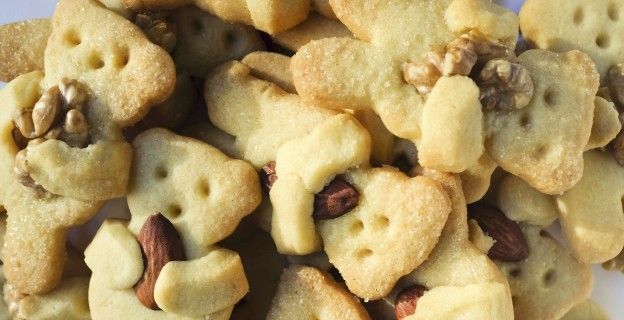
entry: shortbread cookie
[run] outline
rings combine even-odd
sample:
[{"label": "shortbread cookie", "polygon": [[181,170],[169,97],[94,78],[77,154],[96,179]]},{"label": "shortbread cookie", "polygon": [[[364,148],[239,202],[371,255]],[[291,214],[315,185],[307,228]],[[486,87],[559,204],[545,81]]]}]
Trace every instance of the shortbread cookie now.
[{"label": "shortbread cookie", "polygon": [[573,188],[558,196],[548,196],[531,189],[520,181],[515,181],[510,177],[505,178],[498,191],[498,203],[501,209],[513,219],[543,226],[547,225],[559,216],[564,235],[573,254],[579,261],[587,263],[600,263],[608,260],[618,255],[624,246],[624,218],[621,213],[622,209],[621,196],[624,190],[621,181],[624,177],[624,170],[609,153],[598,150],[591,150],[584,153],[585,165],[583,177]]},{"label": "shortbread cookie", "polygon": [[565,248],[539,227],[524,225],[522,229],[529,246],[529,255],[527,259],[521,262],[496,262],[502,271],[507,275],[513,297],[515,318],[519,320],[548,319],[559,319],[564,315],[574,306],[588,297],[593,285],[593,277],[590,265],[579,263],[569,254]]},{"label": "shortbread cookie", "polygon": [[520,26],[524,37],[530,46],[557,52],[563,52],[571,50],[580,50],[587,53],[594,61],[601,76],[605,79],[610,68],[614,65],[624,62],[623,44],[619,39],[619,34],[624,31],[623,26],[619,21],[622,15],[622,8],[619,3],[605,0],[588,1],[578,0],[569,1],[527,0],[520,11]]},{"label": "shortbread cookie", "polygon": [[[152,310],[143,305],[133,287],[144,274],[144,262],[147,267],[152,265],[143,261],[144,257],[148,257],[153,253],[142,251],[141,246],[148,245],[138,241],[122,221],[108,220],[102,226],[91,244],[85,252],[85,260],[93,272],[89,287],[89,302],[93,319],[117,319],[121,318],[144,319],[228,319],[234,304],[247,292],[248,287],[238,255],[231,251],[214,247],[205,249],[202,253],[184,248],[188,261],[168,261],[156,276],[153,294],[158,306],[165,311]],[[166,248],[170,245],[169,238],[151,239]]]},{"label": "shortbread cookie", "polygon": [[178,70],[187,72],[197,77],[205,77],[211,69],[227,61],[239,59],[251,52],[265,49],[258,32],[251,27],[238,24],[227,23],[214,16],[195,7],[189,6],[174,10],[169,18],[177,27],[177,40],[175,49],[172,54]]},{"label": "shortbread cookie", "polygon": [[389,167],[368,169],[358,169],[346,172],[345,179],[360,192],[360,203],[352,211],[338,218],[318,222],[319,233],[323,239],[324,247],[330,261],[339,271],[350,291],[362,298],[371,300],[382,298],[390,292],[399,278],[409,273],[426,259],[436,243],[451,208],[451,204],[446,194],[439,184],[429,178],[421,176],[410,178],[397,170]]},{"label": "shortbread cookie", "polygon": [[95,214],[103,203],[96,201],[82,201],[66,197],[52,195],[39,197],[36,189],[19,184],[14,171],[16,154],[19,150],[12,134],[14,127],[12,115],[18,108],[32,105],[38,98],[43,75],[37,71],[16,78],[0,91],[0,125],[3,133],[0,139],[0,178],[4,186],[0,190],[0,201],[8,212],[7,229],[3,251],[4,272],[7,278],[19,292],[29,294],[45,293],[55,287],[60,282],[65,256],[65,235],[67,228],[84,223]]},{"label": "shortbread cookie", "polygon": [[[530,50],[519,56],[519,62],[530,72],[534,86],[534,97],[525,108],[508,112],[492,111],[486,114],[486,125],[489,131],[490,137],[486,146],[491,157],[505,170],[520,177],[534,187],[542,192],[550,194],[558,194],[570,188],[581,178],[583,165],[582,153],[590,137],[594,110],[594,101],[598,86],[598,77],[593,64],[588,56],[578,51],[572,51],[561,55],[541,50]],[[575,113],[578,117],[568,117]],[[565,82],[560,79],[570,79]]]},{"label": "shortbread cookie", "polygon": [[[440,169],[461,172],[478,160],[483,150],[482,114],[478,96],[480,92],[472,80],[464,77],[444,78],[438,84],[436,92],[426,105],[425,98],[403,79],[402,67],[406,63],[420,61],[429,50],[440,50],[468,29],[474,29],[487,37],[506,43],[514,43],[517,35],[517,19],[514,14],[487,1],[463,0],[449,1],[436,1],[434,5],[426,1],[405,1],[394,3],[383,1],[336,1],[330,2],[337,16],[360,40],[345,38],[333,38],[314,41],[303,47],[293,58],[292,69],[296,87],[303,99],[328,108],[341,109],[372,109],[379,114],[389,131],[400,137],[411,140],[416,143],[419,149],[421,164]],[[424,130],[422,125],[443,125],[444,130]],[[457,98],[449,100],[449,87]],[[442,140],[434,132],[447,132]]]},{"label": "shortbread cookie", "polygon": [[47,39],[51,32],[51,27],[49,19],[34,19],[22,21],[0,26],[0,81],[8,82],[21,74],[43,69],[44,61],[44,53],[47,42]]},{"label": "shortbread cookie", "polygon": [[337,20],[337,18],[329,2],[329,0],[311,0],[312,7],[315,11],[328,18],[331,19]]},{"label": "shortbread cookie", "polygon": [[137,234],[148,216],[156,212],[160,212],[167,216],[179,230],[185,247],[191,252],[196,249],[204,248],[221,240],[234,231],[240,220],[258,206],[261,198],[260,187],[257,175],[252,167],[243,161],[230,159],[218,150],[197,140],[176,135],[164,129],[157,128],[146,131],[135,138],[133,145],[135,149],[130,186],[128,194],[128,202],[132,217],[130,229]]},{"label": "shortbread cookie", "polygon": [[172,9],[192,4],[219,17],[225,21],[232,23],[242,23],[248,25],[253,26],[257,29],[273,34],[290,28],[305,20],[310,9],[310,0],[278,1],[280,0],[262,0],[258,1],[244,0],[221,1],[213,0],[123,0],[124,4],[129,8],[137,12],[154,11]]},{"label": "shortbread cookie", "polygon": [[[42,143],[28,145],[26,156],[27,172],[35,182],[52,193],[87,200],[104,200],[125,195],[132,151],[129,145],[123,141],[120,129],[133,124],[145,115],[151,106],[165,100],[174,89],[175,73],[173,62],[166,52],[149,41],[138,27],[93,0],[64,0],[59,2],[52,20],[52,31],[45,54],[45,77],[42,88],[44,94],[39,102],[45,108],[54,108],[53,100],[59,95],[64,99],[60,122],[65,121],[63,125],[34,135],[38,138],[43,133],[50,139]],[[16,121],[29,120],[29,108],[28,104]],[[35,120],[35,109],[32,109],[33,122],[40,123]],[[81,142],[71,143],[79,137]],[[23,135],[25,129],[18,125]],[[74,12],[84,12],[80,16]]]},{"label": "shortbread cookie", "polygon": [[419,298],[412,316],[404,319],[430,319],[434,318],[445,319],[465,314],[475,319],[513,319],[513,313],[511,295],[505,277],[491,260],[468,240],[467,212],[461,182],[457,176],[426,169],[416,168],[414,174],[421,173],[441,183],[452,201],[452,209],[439,241],[427,260],[408,275],[403,278],[390,295],[380,302],[376,302],[378,312],[393,313],[397,297],[404,289],[414,285],[424,286],[428,290]]},{"label": "shortbread cookie", "polygon": [[328,275],[312,267],[300,266],[292,266],[284,270],[280,280],[277,292],[273,300],[267,319],[271,320],[292,319],[316,319],[323,320],[327,319],[348,320],[371,319],[358,299],[342,288]]},{"label": "shortbread cookie", "polygon": [[573,307],[569,312],[565,314],[561,320],[608,320],[609,318],[604,310],[600,306],[590,299],[587,299]]},{"label": "shortbread cookie", "polygon": [[462,181],[462,189],[464,193],[465,199],[468,204],[473,203],[481,199],[486,193],[490,185],[490,180],[493,173],[497,167],[496,162],[493,161],[490,156],[484,153],[475,164],[471,166],[459,174]]}]

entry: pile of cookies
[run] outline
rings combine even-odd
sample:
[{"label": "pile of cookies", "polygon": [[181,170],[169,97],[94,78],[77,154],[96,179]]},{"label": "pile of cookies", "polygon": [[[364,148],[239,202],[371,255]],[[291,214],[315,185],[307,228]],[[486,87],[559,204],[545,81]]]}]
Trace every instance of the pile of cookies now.
[{"label": "pile of cookies", "polygon": [[[0,80],[8,83],[0,92],[0,203],[2,210],[2,319],[348,319],[520,319],[608,319],[599,306],[588,298],[593,286],[592,263],[614,270],[624,270],[624,112],[624,42],[619,39],[624,26],[624,3],[604,0],[527,0],[518,15],[488,0],[59,0],[52,18],[26,21],[0,26]],[[563,239],[553,238],[545,228],[556,222],[562,227]]]}]

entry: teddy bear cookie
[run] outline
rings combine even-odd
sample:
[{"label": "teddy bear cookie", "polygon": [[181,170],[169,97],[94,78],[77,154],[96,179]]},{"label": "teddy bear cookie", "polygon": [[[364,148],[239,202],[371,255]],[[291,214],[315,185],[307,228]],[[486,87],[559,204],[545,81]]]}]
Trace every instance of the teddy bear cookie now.
[{"label": "teddy bear cookie", "polygon": [[441,183],[452,201],[452,210],[436,246],[426,261],[409,274],[401,279],[390,295],[380,300],[369,303],[367,307],[375,319],[441,319],[452,318],[462,315],[477,319],[513,319],[511,294],[505,277],[488,257],[469,241],[466,202],[463,194],[461,181],[458,176],[416,167],[411,174],[421,174]]},{"label": "teddy bear cookie", "polygon": [[[491,237],[494,241],[488,252],[507,277],[513,298],[515,319],[559,319],[575,305],[589,296],[593,283],[593,277],[590,265],[579,262],[572,256],[569,251],[541,227],[525,223],[518,223],[506,217],[504,213],[485,203],[476,203],[469,208],[469,217],[476,221],[470,231],[473,238]],[[509,259],[501,259],[500,254]]]},{"label": "teddy bear cookie", "polygon": [[[133,142],[135,150],[128,202],[132,215],[129,225],[113,220],[104,223],[85,254],[87,263],[93,271],[90,288],[90,303],[94,319],[114,319],[132,314],[132,318],[183,319],[228,319],[236,303],[248,292],[249,288],[240,257],[234,252],[213,245],[232,233],[242,218],[251,212],[260,202],[260,187],[256,173],[250,165],[242,161],[231,159],[212,147],[194,139],[178,136],[164,129],[151,129],[137,136]],[[177,163],[183,153],[186,164]],[[118,258],[110,259],[112,253],[119,254]]]},{"label": "teddy bear cookie", "polygon": [[279,283],[277,291],[266,319],[275,320],[301,318],[322,320],[327,319],[362,320],[371,319],[358,299],[343,289],[327,274],[313,267],[293,265],[284,270]]}]

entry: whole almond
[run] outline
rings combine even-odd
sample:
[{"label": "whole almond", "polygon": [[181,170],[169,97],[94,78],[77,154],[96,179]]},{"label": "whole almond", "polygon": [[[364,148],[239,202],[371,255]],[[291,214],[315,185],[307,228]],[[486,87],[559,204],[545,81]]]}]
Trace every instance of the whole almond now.
[{"label": "whole almond", "polygon": [[400,320],[415,313],[418,299],[424,295],[427,290],[427,288],[421,285],[412,285],[402,290],[397,296],[395,303],[395,316],[397,320]]},{"label": "whole almond", "polygon": [[516,262],[524,260],[528,257],[529,251],[525,237],[517,223],[509,219],[500,211],[490,206],[483,204],[473,204],[468,207],[468,216],[476,221],[484,232],[495,240],[495,242],[488,252],[488,256],[492,259],[507,262]]},{"label": "whole almond", "polygon": [[142,304],[153,310],[160,310],[154,298],[154,289],[156,281],[163,267],[170,261],[181,261],[185,260],[184,248],[181,240],[174,227],[169,220],[160,213],[156,213],[148,217],[140,231],[138,236],[138,240],[142,250],[144,263],[145,266],[143,275],[134,288],[137,297]]},{"label": "whole almond", "polygon": [[358,205],[359,199],[359,193],[356,188],[343,179],[338,177],[333,180],[320,192],[315,195],[314,204],[313,219],[318,220],[331,219],[336,218],[350,211]]}]

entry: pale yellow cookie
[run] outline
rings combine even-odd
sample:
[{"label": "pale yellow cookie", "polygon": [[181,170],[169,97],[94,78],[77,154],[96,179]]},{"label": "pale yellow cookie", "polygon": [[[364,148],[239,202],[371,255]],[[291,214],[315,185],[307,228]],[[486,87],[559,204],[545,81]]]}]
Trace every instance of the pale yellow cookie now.
[{"label": "pale yellow cookie", "polygon": [[361,320],[370,318],[358,299],[336,284],[330,276],[312,267],[300,266],[292,266],[284,270],[275,296],[266,320],[308,319],[329,320]]},{"label": "pale yellow cookie", "polygon": [[[201,253],[191,248],[185,247],[187,261],[169,261],[160,272],[155,284],[154,296],[158,304],[164,311],[148,309],[139,301],[133,287],[138,279],[143,273],[143,256],[134,249],[140,245],[135,237],[122,221],[109,220],[104,223],[85,252],[87,264],[93,272],[89,286],[89,304],[93,319],[194,319],[227,320],[232,311],[234,305],[248,290],[247,282],[238,255],[231,251],[215,247],[205,248]],[[181,304],[181,299],[187,302]]]},{"label": "pale yellow cookie", "polygon": [[582,154],[589,140],[591,132],[595,96],[598,88],[599,80],[593,63],[587,55],[578,51],[557,54],[542,50],[529,50],[518,56],[519,61],[529,72],[533,81],[534,93],[532,100],[525,108],[509,111],[493,110],[485,114],[489,138],[486,145],[489,154],[504,170],[518,176],[543,193],[558,194],[570,188],[581,178],[583,170]]},{"label": "pale yellow cookie", "polygon": [[180,232],[183,242],[189,251],[208,246],[224,238],[234,231],[240,220],[258,206],[261,198],[259,181],[253,167],[243,161],[231,159],[215,148],[196,140],[176,135],[164,129],[151,129],[139,135],[133,142],[135,150],[128,200],[132,218],[129,228],[137,234],[149,215],[160,212],[167,216]]},{"label": "pale yellow cookie", "polygon": [[479,159],[476,164],[470,167],[465,171],[461,172],[459,175],[462,181],[462,187],[466,200],[468,204],[473,203],[481,199],[486,193],[490,186],[490,180],[493,173],[497,166],[488,154],[483,154]]},{"label": "pale yellow cookie", "polygon": [[337,19],[335,14],[329,2],[329,0],[311,0],[311,2],[313,9],[322,15],[328,18],[336,20]]},{"label": "pale yellow cookie", "polygon": [[[429,136],[428,147],[435,147],[433,151],[419,146],[424,135],[434,133],[422,129],[425,104],[425,98],[403,79],[402,65],[411,61],[421,61],[426,51],[442,49],[458,36],[470,29],[474,29],[489,37],[508,43],[514,42],[517,34],[517,19],[514,14],[487,1],[463,0],[430,2],[426,1],[351,1],[335,0],[330,2],[337,16],[360,40],[348,38],[331,38],[314,41],[302,47],[293,58],[292,69],[296,87],[303,99],[328,108],[339,109],[372,109],[379,115],[389,131],[400,137],[414,141],[421,152],[430,155],[429,159],[438,163],[428,164],[433,167],[460,172],[472,165],[480,156],[484,146],[474,147],[484,140],[478,122],[472,126],[464,117],[479,118],[478,90],[471,80],[450,80],[455,84],[462,85],[456,90],[471,100],[465,102],[459,99],[450,103],[445,100],[445,107],[438,112],[430,106],[429,118],[438,119],[436,123],[444,123],[454,129],[440,141],[434,142],[435,136]],[[439,101],[444,99],[444,81],[439,88]],[[460,128],[470,128],[469,134],[465,134]],[[438,156],[444,152],[448,157]],[[449,16],[454,18],[445,20]]]},{"label": "pale yellow cookie", "polygon": [[520,11],[520,25],[524,37],[530,46],[557,52],[563,52],[571,50],[580,50],[587,53],[594,61],[601,76],[605,78],[609,69],[612,65],[624,62],[624,48],[619,36],[624,30],[624,25],[621,20],[623,14],[621,3],[616,1],[600,0],[588,1],[578,0],[566,1],[558,0],[554,1],[546,0],[527,0]]},{"label": "pale yellow cookie", "polygon": [[[422,174],[440,183],[448,194],[452,203],[452,210],[436,246],[426,261],[409,274],[402,278],[391,293],[383,299],[366,304],[374,319],[394,320],[398,295],[415,285],[423,286],[426,290],[416,303],[416,312],[407,312],[402,315],[413,314],[411,318],[422,319],[452,319],[459,314],[471,314],[470,319],[513,319],[511,295],[505,277],[487,255],[469,241],[466,204],[462,190],[462,181],[455,175],[417,167],[411,173]],[[421,301],[427,301],[424,305]]]},{"label": "pale yellow cookie", "polygon": [[496,262],[502,271],[507,275],[513,298],[515,318],[519,320],[550,319],[559,319],[564,315],[574,306],[588,297],[593,285],[593,277],[590,265],[579,263],[569,254],[565,248],[539,227],[524,225],[522,229],[529,247],[529,257],[521,262]]},{"label": "pale yellow cookie", "polygon": [[12,115],[16,109],[31,105],[37,100],[40,94],[40,85],[43,75],[39,72],[33,72],[16,78],[0,91],[0,150],[0,178],[4,186],[0,190],[0,200],[8,214],[6,235],[3,250],[4,271],[8,280],[19,292],[31,294],[48,292],[60,282],[65,258],[65,235],[67,228],[83,223],[96,214],[103,203],[96,201],[83,201],[61,196],[51,196],[38,197],[36,191],[19,183],[14,173],[15,157],[19,150],[12,134],[14,127]]},{"label": "pale yellow cookie", "polygon": [[31,20],[26,20],[0,26],[0,81],[8,82],[21,74],[43,69],[44,61],[44,53],[47,42],[47,38],[51,32],[51,27],[49,19],[35,19]]},{"label": "pale yellow cookie", "polygon": [[573,307],[572,309],[561,318],[561,320],[608,320],[609,318],[604,310],[600,306],[590,299],[587,299]]},{"label": "pale yellow cookie", "polygon": [[390,292],[400,277],[409,273],[426,260],[438,239],[451,208],[451,204],[447,195],[438,183],[429,178],[419,176],[411,178],[391,167],[353,170],[346,173],[345,179],[360,191],[360,202],[356,208],[344,215],[335,219],[319,221],[318,228],[330,261],[339,271],[350,291],[362,298],[372,300],[382,298]]},{"label": "pale yellow cookie", "polygon": [[604,262],[618,255],[624,246],[624,218],[621,213],[622,209],[621,198],[623,190],[622,182],[624,170],[609,153],[598,150],[591,150],[584,153],[585,166],[582,179],[572,188],[559,196],[550,196],[542,194],[517,179],[510,177],[504,178],[497,192],[498,196],[498,205],[510,218],[543,226],[550,224],[555,218],[559,218],[564,235],[573,254],[578,260],[587,263],[599,263]]},{"label": "pale yellow cookie", "polygon": [[170,19],[176,26],[177,34],[177,40],[175,49],[172,53],[176,66],[180,70],[202,78],[206,76],[213,68],[225,62],[242,58],[247,54],[254,51],[263,50],[265,46],[258,32],[251,27],[238,24],[227,23],[212,15],[193,6],[189,6],[174,10],[171,14]]}]

